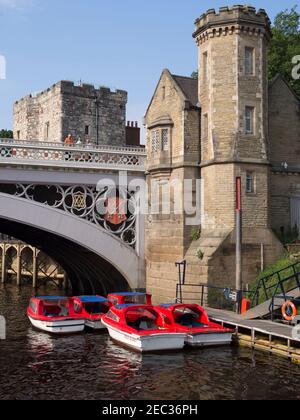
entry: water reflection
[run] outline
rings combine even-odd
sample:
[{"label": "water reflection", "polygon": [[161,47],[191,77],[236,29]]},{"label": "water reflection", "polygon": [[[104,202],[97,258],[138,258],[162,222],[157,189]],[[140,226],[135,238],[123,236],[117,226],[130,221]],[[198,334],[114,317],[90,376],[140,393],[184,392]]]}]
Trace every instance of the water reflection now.
[{"label": "water reflection", "polygon": [[[0,314],[7,316],[8,326],[8,340],[0,342],[0,398],[19,399],[154,399],[278,399],[291,398],[299,400],[300,368],[283,360],[262,354],[255,354],[246,349],[224,348],[209,350],[195,350],[173,353],[150,355],[141,355],[122,348],[113,343],[107,334],[89,333],[67,337],[55,337],[33,330],[26,317],[26,309],[32,289],[24,289],[20,292],[11,286],[0,289]],[[43,295],[49,293],[42,290]]]}]

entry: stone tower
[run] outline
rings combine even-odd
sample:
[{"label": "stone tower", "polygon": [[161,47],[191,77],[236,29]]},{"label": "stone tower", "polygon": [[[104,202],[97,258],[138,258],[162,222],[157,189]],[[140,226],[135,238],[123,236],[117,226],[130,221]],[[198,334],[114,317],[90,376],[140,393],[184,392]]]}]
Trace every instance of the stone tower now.
[{"label": "stone tower", "polygon": [[233,6],[232,8],[224,7],[217,14],[213,8],[196,20],[196,30],[194,34],[199,50],[199,99],[202,110],[202,138],[201,175],[204,181],[205,195],[205,216],[202,229],[230,229],[235,227],[235,177],[242,176],[244,187],[244,226],[251,228],[269,228],[269,214],[268,209],[269,187],[268,134],[268,92],[267,69],[267,47],[271,36],[269,18],[264,10],[257,11],[254,7]]},{"label": "stone tower", "polygon": [[126,114],[127,92],[122,90],[113,91],[105,87],[96,88],[92,85],[81,83],[77,85],[70,81],[60,81],[48,89],[34,95],[29,95],[14,103],[14,138],[18,140],[54,142],[61,143],[68,134],[72,134],[74,138],[84,143],[118,146],[124,146],[126,142]]},{"label": "stone tower", "polygon": [[[237,177],[242,177],[243,225],[243,273],[244,283],[250,283],[254,280],[262,265],[274,262],[282,252],[282,246],[271,230],[270,211],[270,169],[268,139],[268,102],[267,49],[271,36],[270,21],[265,11],[246,6],[233,6],[232,8],[222,7],[217,14],[214,9],[209,10],[197,20],[194,34],[199,50],[199,101],[201,105],[201,177],[203,181],[204,197],[201,231],[201,239],[191,247],[187,254],[187,259],[190,263],[190,276],[196,281],[199,266],[206,276],[207,282],[222,286],[235,284],[235,181]],[[204,257],[200,264],[195,258],[195,252],[198,248]]]}]

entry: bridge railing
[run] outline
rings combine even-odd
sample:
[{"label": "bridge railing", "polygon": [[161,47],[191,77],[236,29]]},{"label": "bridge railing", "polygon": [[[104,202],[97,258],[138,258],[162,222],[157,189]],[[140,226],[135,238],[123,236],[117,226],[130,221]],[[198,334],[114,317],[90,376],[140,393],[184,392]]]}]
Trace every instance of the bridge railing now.
[{"label": "bridge railing", "polygon": [[99,169],[111,168],[117,170],[121,170],[144,171],[146,164],[146,153],[143,147],[118,146],[81,144],[67,145],[59,143],[52,143],[33,141],[24,141],[8,139],[0,139],[0,163],[11,164],[31,164],[70,167],[83,167]]}]

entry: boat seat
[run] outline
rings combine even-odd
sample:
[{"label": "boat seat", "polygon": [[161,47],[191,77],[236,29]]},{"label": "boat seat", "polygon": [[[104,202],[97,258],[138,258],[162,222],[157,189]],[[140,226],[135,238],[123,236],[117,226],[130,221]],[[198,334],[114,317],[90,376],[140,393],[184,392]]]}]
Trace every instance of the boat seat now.
[{"label": "boat seat", "polygon": [[54,306],[49,305],[45,306],[44,307],[43,314],[44,316],[53,317],[58,316],[60,312],[60,308],[58,306]]},{"label": "boat seat", "polygon": [[197,320],[193,314],[183,314],[177,318],[176,323],[180,325],[186,327],[195,328],[205,327],[206,325],[199,322]]},{"label": "boat seat", "polygon": [[158,328],[154,321],[147,317],[143,317],[139,318],[134,322],[130,324],[131,327],[137,330],[142,330],[140,331],[147,330],[151,330],[156,329]]}]

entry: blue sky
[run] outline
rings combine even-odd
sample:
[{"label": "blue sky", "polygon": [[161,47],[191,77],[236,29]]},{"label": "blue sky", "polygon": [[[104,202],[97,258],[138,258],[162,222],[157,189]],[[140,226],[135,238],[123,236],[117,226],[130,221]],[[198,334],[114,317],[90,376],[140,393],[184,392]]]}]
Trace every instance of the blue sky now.
[{"label": "blue sky", "polygon": [[[7,63],[7,80],[0,80],[0,128],[12,128],[12,107],[15,100],[29,93],[41,90],[62,79],[87,82],[126,90],[130,93],[126,119],[141,121],[162,70],[167,67],[175,74],[190,75],[197,66],[197,50],[192,37],[195,19],[208,9],[226,5],[226,1],[179,0],[0,0],[0,54],[5,56]],[[269,0],[261,0],[250,3],[258,8],[266,8],[272,20],[279,11],[297,4],[299,0],[277,2]]]}]

